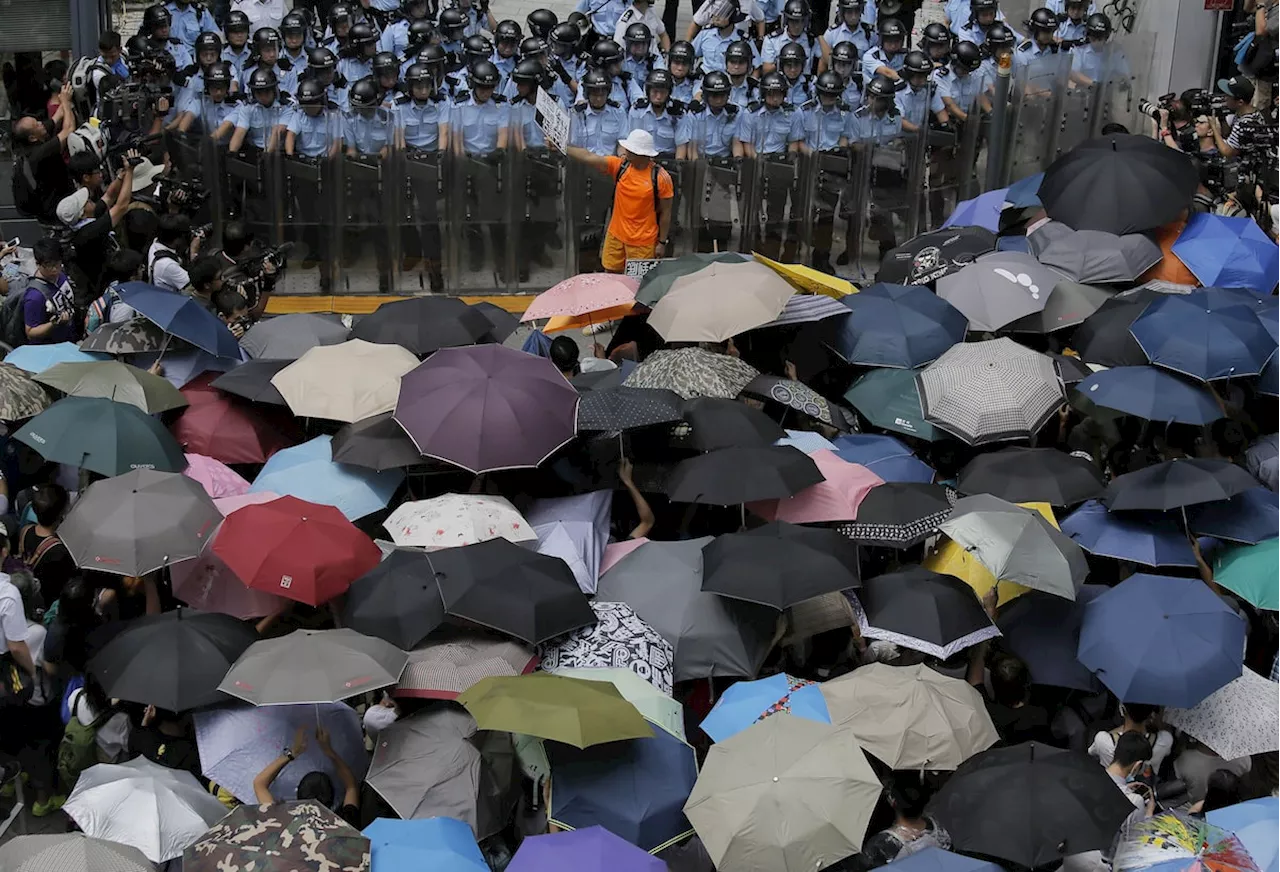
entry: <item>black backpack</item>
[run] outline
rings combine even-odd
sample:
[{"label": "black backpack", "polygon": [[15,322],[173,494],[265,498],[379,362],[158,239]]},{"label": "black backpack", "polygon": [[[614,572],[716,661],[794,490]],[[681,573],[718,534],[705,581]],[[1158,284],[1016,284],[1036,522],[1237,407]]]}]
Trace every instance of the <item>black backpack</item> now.
[{"label": "black backpack", "polygon": [[23,299],[25,295],[25,289],[20,292],[11,292],[0,306],[0,341],[9,346],[10,351],[26,343]]},{"label": "black backpack", "polygon": [[33,168],[26,154],[18,152],[13,165],[12,188],[13,203],[17,210],[26,217],[43,220],[48,217],[48,205],[45,198],[39,191]]}]

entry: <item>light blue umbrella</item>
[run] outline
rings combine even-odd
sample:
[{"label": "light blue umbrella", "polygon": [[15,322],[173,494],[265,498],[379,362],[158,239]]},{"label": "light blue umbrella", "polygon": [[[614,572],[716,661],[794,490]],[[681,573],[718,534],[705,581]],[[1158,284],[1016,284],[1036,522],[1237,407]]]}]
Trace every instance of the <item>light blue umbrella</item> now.
[{"label": "light blue umbrella", "polygon": [[810,431],[787,430],[785,436],[775,441],[774,445],[783,446],[790,445],[807,454],[817,450],[825,449],[835,451],[836,446],[820,434]]},{"label": "light blue umbrella", "polygon": [[421,819],[405,820],[386,818],[377,818],[361,832],[371,841],[371,872],[401,872],[412,869],[435,870],[439,872],[490,872],[469,825],[460,820],[444,817],[433,817]]},{"label": "light blue umbrella", "polygon": [[1037,192],[1044,177],[1044,172],[1039,172],[1011,184],[1005,191],[1004,197],[1008,206],[1015,208],[1024,208],[1042,205]]},{"label": "light blue umbrella", "polygon": [[1245,802],[1208,812],[1205,817],[1209,823],[1233,833],[1240,841],[1255,863],[1262,872],[1277,872],[1280,867],[1280,846],[1278,836],[1277,820],[1280,816],[1280,799],[1270,796]]},{"label": "light blue umbrella", "polygon": [[111,359],[110,355],[93,352],[83,352],[71,341],[49,344],[30,344],[22,345],[12,351],[5,357],[4,361],[28,372],[38,374],[59,363],[70,362],[91,362]]},{"label": "light blue umbrella", "polygon": [[892,436],[873,434],[852,434],[838,437],[834,440],[837,455],[843,460],[861,465],[869,469],[886,482],[916,482],[929,483],[933,481],[935,471],[912,453],[905,443]]},{"label": "light blue umbrella", "polygon": [[356,520],[386,507],[390,499],[405,477],[401,469],[378,471],[332,461],[331,436],[322,435],[302,444],[279,451],[268,460],[250,488],[250,492],[264,492],[293,496],[306,501],[337,507],[349,520]]},{"label": "light blue umbrella", "polygon": [[1197,213],[1192,215],[1171,250],[1204,285],[1247,289],[1261,295],[1269,295],[1280,277],[1280,249],[1251,217],[1226,217],[1208,213]]},{"label": "light blue umbrella", "polygon": [[1002,872],[1001,867],[992,862],[949,852],[936,847],[929,847],[893,861],[894,872]]},{"label": "light blue umbrella", "polygon": [[587,594],[595,594],[599,576],[599,568],[609,536],[612,492],[607,489],[574,496],[536,500],[524,515],[538,537],[537,552],[561,558],[570,567],[581,590]]},{"label": "light blue umbrella", "polygon": [[999,232],[999,221],[1007,196],[1007,189],[997,189],[981,194],[975,198],[960,202],[950,216],[943,223],[942,227],[963,226],[979,226],[994,232]]},{"label": "light blue umbrella", "polygon": [[726,690],[699,727],[715,742],[720,742],[744,730],[765,717],[780,712],[829,724],[830,718],[825,700],[816,683],[780,673],[764,679],[752,681],[738,681]]}]

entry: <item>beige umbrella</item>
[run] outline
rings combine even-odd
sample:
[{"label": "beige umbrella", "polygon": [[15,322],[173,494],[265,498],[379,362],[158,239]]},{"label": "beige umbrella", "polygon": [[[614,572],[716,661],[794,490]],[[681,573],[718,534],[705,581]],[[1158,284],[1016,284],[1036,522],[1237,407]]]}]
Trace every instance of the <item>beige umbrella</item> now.
[{"label": "beige umbrella", "polygon": [[999,738],[979,693],[965,681],[947,677],[923,665],[899,667],[873,663],[820,685],[832,722],[847,727],[866,751],[894,769],[953,770],[969,757],[994,745]]},{"label": "beige umbrella", "polygon": [[377,344],[356,339],[333,345],[317,346],[307,351],[296,361],[278,372],[271,381],[296,416],[322,418],[350,423],[393,410],[398,396],[401,377],[418,365],[419,361],[412,353],[397,345]]},{"label": "beige umbrella", "polygon": [[766,265],[755,262],[739,263],[713,263],[702,269],[676,279],[668,292],[654,305],[648,323],[668,342],[718,342],[773,321],[782,311],[787,301],[794,293],[794,287]]},{"label": "beige umbrella", "polygon": [[712,747],[684,809],[719,872],[795,872],[820,869],[859,851],[882,786],[851,733],[847,729],[778,713]]}]

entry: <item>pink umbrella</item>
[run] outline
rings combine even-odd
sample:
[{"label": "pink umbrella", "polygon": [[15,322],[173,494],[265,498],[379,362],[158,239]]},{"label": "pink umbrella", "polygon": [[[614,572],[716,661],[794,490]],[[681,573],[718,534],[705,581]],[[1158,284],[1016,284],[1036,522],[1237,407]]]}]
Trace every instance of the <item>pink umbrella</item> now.
[{"label": "pink umbrella", "polygon": [[[172,565],[170,569],[174,596],[191,607],[230,615],[239,619],[260,617],[277,612],[289,603],[287,599],[246,587],[240,580],[210,548],[196,559]],[[277,499],[279,495],[268,492],[255,492],[213,499],[214,503],[224,517],[240,508]]]},{"label": "pink umbrella", "polygon": [[201,484],[212,499],[232,497],[247,493],[250,487],[250,483],[221,461],[201,454],[186,453],[188,464],[183,473]]},{"label": "pink umbrella", "polygon": [[564,280],[536,297],[525,311],[520,321],[528,321],[556,316],[578,316],[608,308],[633,303],[638,287],[638,279],[608,273],[586,273]]},{"label": "pink umbrella", "polygon": [[648,536],[607,544],[597,574],[601,576],[610,568],[628,554],[649,541]]},{"label": "pink umbrella", "polygon": [[801,523],[855,520],[859,504],[871,489],[883,483],[881,478],[864,466],[843,460],[829,449],[819,449],[809,454],[826,480],[807,488],[787,499],[763,501],[749,504],[751,510],[765,519]]}]

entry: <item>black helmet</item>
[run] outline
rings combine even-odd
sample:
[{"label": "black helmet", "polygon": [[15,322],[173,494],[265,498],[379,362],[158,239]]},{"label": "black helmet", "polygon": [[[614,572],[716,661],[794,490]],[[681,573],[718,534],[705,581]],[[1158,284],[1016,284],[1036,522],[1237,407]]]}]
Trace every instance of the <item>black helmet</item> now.
[{"label": "black helmet", "polygon": [[624,34],[624,39],[628,46],[634,43],[642,43],[647,46],[651,45],[652,38],[652,34],[649,27],[645,24],[641,22],[636,22],[627,27]]},{"label": "black helmet", "polygon": [[438,25],[441,32],[449,39],[459,39],[467,24],[466,17],[462,11],[455,8],[442,10],[439,16]]},{"label": "black helmet", "polygon": [[336,68],[337,59],[332,50],[322,46],[318,46],[309,50],[307,54],[307,66],[310,69],[323,70],[330,70]]},{"label": "black helmet", "polygon": [[385,51],[380,51],[375,54],[372,60],[372,70],[375,77],[380,78],[384,75],[391,74],[398,76],[400,61],[394,53]]},{"label": "black helmet", "polygon": [[275,90],[278,86],[278,82],[276,74],[274,70],[269,68],[255,68],[251,74],[248,83],[248,88],[251,92],[255,92],[269,90]]},{"label": "black helmet", "polygon": [[623,56],[621,48],[613,39],[600,39],[594,45],[591,51],[591,61],[593,66],[603,68],[615,63],[622,62]]},{"label": "black helmet", "polygon": [[362,21],[352,25],[348,37],[351,45],[358,48],[362,48],[368,45],[374,45],[377,41],[377,37],[371,25]]},{"label": "black helmet", "polygon": [[148,39],[145,35],[137,34],[126,41],[124,48],[125,55],[131,60],[136,60],[140,59],[151,51]]},{"label": "black helmet", "polygon": [[900,17],[903,10],[903,4],[902,0],[878,0],[877,5],[877,18],[882,17]]},{"label": "black helmet", "polygon": [[707,95],[713,94],[726,95],[730,93],[732,89],[731,83],[728,77],[724,72],[718,71],[713,71],[706,74],[702,82],[702,92]]},{"label": "black helmet", "polygon": [[510,19],[504,19],[497,24],[494,30],[494,36],[495,42],[514,42],[518,43],[523,37],[522,31],[518,22]]},{"label": "black helmet", "polygon": [[500,74],[496,66],[490,60],[477,60],[468,67],[468,78],[472,89],[483,87],[496,88],[500,81]]},{"label": "black helmet", "polygon": [[269,45],[273,45],[278,49],[281,44],[281,37],[279,32],[273,28],[264,27],[256,30],[253,35],[252,41],[255,50],[259,50],[263,47]]},{"label": "black helmet", "polygon": [[922,33],[920,47],[926,51],[931,47],[944,45],[950,48],[952,39],[951,31],[942,22],[932,22],[925,27]]},{"label": "black helmet", "polygon": [[282,20],[279,29],[282,35],[293,34],[304,35],[309,26],[305,15],[299,10],[292,10]]},{"label": "black helmet", "polygon": [[905,27],[899,19],[890,17],[888,18],[880,18],[877,22],[877,31],[882,43],[887,39],[896,39],[900,41],[905,40],[907,35]]},{"label": "black helmet", "polygon": [[463,43],[463,53],[469,60],[490,59],[493,53],[493,45],[486,37],[476,34],[466,38]]},{"label": "black helmet", "polygon": [[425,18],[411,20],[408,30],[408,38],[410,46],[420,46],[429,43],[435,35],[435,27],[429,19]]},{"label": "black helmet", "polygon": [[144,11],[143,20],[143,28],[146,33],[150,34],[155,30],[162,27],[167,27],[171,25],[171,15],[165,6],[160,4],[156,4],[147,7]]},{"label": "black helmet", "polygon": [[772,71],[764,75],[760,80],[759,87],[762,94],[770,92],[780,92],[785,94],[788,90],[788,85],[782,74],[776,71]]},{"label": "black helmet", "polygon": [[904,72],[911,74],[927,74],[932,72],[933,65],[929,58],[922,52],[918,50],[914,50],[907,53],[904,58],[903,67]]},{"label": "black helmet", "polygon": [[788,20],[807,20],[810,14],[810,9],[806,0],[787,0],[782,11],[782,18]]},{"label": "black helmet", "polygon": [[602,70],[594,69],[587,72],[583,77],[581,81],[582,88],[589,93],[593,91],[603,91],[607,93],[611,91],[612,85],[607,75]]},{"label": "black helmet", "polygon": [[985,40],[985,45],[990,49],[994,49],[1000,47],[1011,47],[1016,43],[1016,38],[1012,30],[1002,23],[997,20],[988,30]]},{"label": "black helmet", "polygon": [[[426,0],[401,0],[401,12],[404,17],[411,20],[416,20],[423,17],[427,14],[427,4]],[[413,7],[419,7],[422,13],[416,16],[412,11]]]},{"label": "black helmet", "polygon": [[1088,16],[1085,23],[1086,33],[1091,36],[1095,35],[1109,37],[1112,32],[1112,24],[1108,16],[1104,13],[1098,12]]},{"label": "black helmet", "polygon": [[203,72],[204,86],[206,93],[214,86],[221,86],[229,89],[232,81],[232,75],[230,63],[225,61],[220,61],[212,64]]},{"label": "black helmet", "polygon": [[251,24],[246,14],[239,10],[234,10],[229,13],[227,22],[224,32],[228,34],[235,32],[243,32],[247,34],[249,32]]},{"label": "black helmet", "polygon": [[693,65],[695,58],[695,51],[691,43],[687,41],[681,40],[671,44],[668,54],[668,66],[677,62],[681,62],[689,66]]},{"label": "black helmet", "polygon": [[806,52],[803,46],[795,42],[788,42],[779,50],[778,57],[778,66],[781,67],[791,63],[798,63],[802,65],[806,62],[807,58]]},{"label": "black helmet", "polygon": [[415,62],[408,67],[405,73],[404,80],[406,84],[411,87],[416,84],[425,83],[435,84],[435,75],[428,64],[420,62]]},{"label": "black helmet", "polygon": [[220,55],[222,48],[222,41],[220,36],[216,33],[209,31],[204,31],[199,34],[195,40],[194,47],[197,59],[202,51],[212,51]]},{"label": "black helmet", "polygon": [[327,101],[326,87],[320,82],[313,78],[308,78],[299,83],[297,98],[300,105],[305,106],[323,106]]},{"label": "black helmet", "polygon": [[842,16],[845,11],[856,11],[862,13],[865,6],[865,0],[839,0],[838,9]]},{"label": "black helmet", "polygon": [[519,84],[537,85],[542,79],[545,72],[541,62],[535,58],[530,57],[522,60],[517,64],[512,74],[512,80]]},{"label": "black helmet", "polygon": [[831,59],[833,64],[836,62],[846,62],[850,64],[856,64],[858,60],[858,51],[856,46],[852,43],[847,41],[842,41],[832,48]]},{"label": "black helmet", "polygon": [[349,22],[353,15],[351,7],[345,2],[338,2],[331,7],[328,14],[328,22],[331,28],[335,28],[337,24],[347,21]]},{"label": "black helmet", "polygon": [[750,64],[754,58],[754,52],[751,44],[744,40],[736,40],[726,48],[724,58],[727,65],[730,62],[737,62]]},{"label": "black helmet", "polygon": [[952,54],[954,64],[971,72],[976,70],[982,65],[982,51],[974,42],[967,40],[961,40],[956,44]]},{"label": "black helmet", "polygon": [[576,47],[581,39],[581,33],[576,25],[566,22],[557,25],[551,30],[549,40],[554,45],[566,46],[571,49]]},{"label": "black helmet", "polygon": [[976,17],[977,13],[981,11],[987,11],[998,12],[998,0],[970,0],[970,11],[972,16]]},{"label": "black helmet", "polygon": [[541,37],[535,36],[530,36],[522,41],[519,48],[519,53],[522,58],[537,58],[545,55],[547,47],[545,42]]},{"label": "black helmet", "polygon": [[663,89],[670,93],[674,85],[673,78],[668,70],[662,69],[654,69],[648,75],[645,81],[644,85],[646,97],[651,89]]},{"label": "black helmet", "polygon": [[348,101],[353,109],[369,109],[376,108],[382,100],[382,91],[373,77],[363,77],[350,86],[348,93]]},{"label": "black helmet", "polygon": [[415,62],[425,64],[429,67],[443,66],[447,60],[447,54],[443,47],[437,44],[431,44],[420,49]]},{"label": "black helmet", "polygon": [[1050,8],[1042,7],[1034,10],[1025,22],[1028,29],[1032,31],[1049,30],[1051,31],[1056,30],[1059,24],[1056,14]]},{"label": "black helmet", "polygon": [[877,74],[872,77],[870,82],[866,87],[866,93],[867,97],[894,98],[896,91],[896,86],[893,80],[882,74]]},{"label": "black helmet", "polygon": [[554,11],[544,8],[533,10],[526,18],[526,23],[531,34],[546,39],[558,23],[558,17]]},{"label": "black helmet", "polygon": [[816,86],[817,92],[821,95],[839,96],[844,90],[844,83],[839,74],[832,71],[826,71],[819,75],[817,79]]}]

